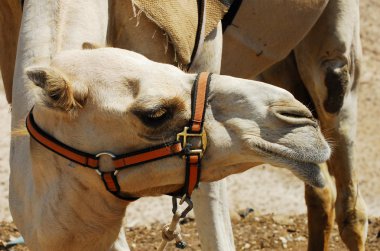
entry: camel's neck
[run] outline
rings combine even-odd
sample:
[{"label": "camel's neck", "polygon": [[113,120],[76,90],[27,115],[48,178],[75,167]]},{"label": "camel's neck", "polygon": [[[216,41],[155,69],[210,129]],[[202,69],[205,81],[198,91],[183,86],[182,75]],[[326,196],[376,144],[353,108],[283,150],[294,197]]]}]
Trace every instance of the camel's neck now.
[{"label": "camel's neck", "polygon": [[[101,245],[110,245],[110,240],[106,240],[104,244],[98,244],[103,240],[97,240],[94,231],[103,231],[105,236],[115,239],[124,214],[125,205],[117,210],[108,208],[111,204],[101,196],[93,195],[91,186],[88,191],[79,192],[80,188],[80,183],[75,185],[75,179],[65,182],[70,177],[63,177],[65,171],[60,174],[58,170],[64,170],[61,166],[63,160],[58,160],[51,154],[35,165],[31,163],[29,137],[13,137],[11,143],[10,205],[13,218],[29,245],[33,246],[35,250],[41,250],[37,239],[27,235],[31,232],[35,235],[40,236],[41,241],[58,241],[47,238],[47,236],[59,238],[64,232],[72,236],[66,241],[70,243],[73,239],[79,243],[93,243]],[[48,64],[54,55],[62,50],[79,49],[82,43],[88,41],[101,44],[105,43],[108,18],[108,0],[86,0],[82,1],[66,0],[29,0],[25,2],[19,39],[13,87],[12,114],[12,129],[18,128],[35,102],[33,94],[29,87],[30,83],[25,75],[26,69],[31,66]],[[51,223],[62,214],[62,228],[51,228]],[[96,247],[71,248],[71,250],[101,250]],[[41,225],[47,226],[40,231],[27,231]],[[45,201],[54,201],[54,204],[46,205]],[[46,179],[35,178],[47,175]],[[46,250],[57,250],[57,246],[52,248]],[[86,180],[81,181],[87,185]],[[112,226],[106,230],[106,226]],[[104,228],[99,228],[101,224]]]},{"label": "camel's neck", "polygon": [[33,65],[47,65],[57,52],[70,49],[80,49],[83,42],[87,41],[101,44],[105,44],[108,19],[108,0],[88,0],[84,1],[60,0],[55,1],[41,0],[30,0],[25,2],[19,40],[13,88],[13,96],[12,127],[17,126],[20,120],[24,119],[28,111],[34,103],[33,97],[26,87],[28,81],[24,73],[26,68]]},{"label": "camel's neck", "polygon": [[[25,236],[37,242],[33,244],[49,247],[54,250],[63,245],[67,247],[71,250],[109,250],[112,245],[117,238],[122,225],[127,203],[120,200],[114,197],[106,191],[102,182],[98,174],[93,170],[82,167],[66,159],[59,156],[43,147],[34,140],[31,144],[32,154],[34,188],[32,194],[33,204],[30,208],[29,214],[30,218],[29,222],[34,229],[39,229],[39,233],[34,236]],[[52,221],[54,224],[54,228],[49,227]]]}]

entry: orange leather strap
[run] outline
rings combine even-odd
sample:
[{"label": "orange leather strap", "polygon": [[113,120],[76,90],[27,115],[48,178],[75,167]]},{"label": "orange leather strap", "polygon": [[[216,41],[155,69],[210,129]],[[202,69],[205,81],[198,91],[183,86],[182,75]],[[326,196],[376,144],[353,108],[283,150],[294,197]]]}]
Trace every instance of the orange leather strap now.
[{"label": "orange leather strap", "polygon": [[32,114],[33,108],[27,117],[26,122],[26,127],[29,133],[34,139],[47,148],[52,151],[74,162],[90,168],[97,168],[98,162],[97,158],[93,155],[80,151],[69,146],[59,141],[45,132],[35,123],[33,113]]},{"label": "orange leather strap", "polygon": [[132,166],[145,163],[150,161],[159,159],[165,157],[167,157],[178,154],[182,152],[182,147],[181,142],[176,141],[150,148],[145,149],[141,151],[134,152],[128,153],[125,157],[121,156],[114,159],[114,164],[115,168],[119,170]]},{"label": "orange leather strap", "polygon": [[[211,80],[211,74],[206,72],[201,72],[197,77],[193,86],[192,101],[192,113],[190,125],[190,132],[195,133],[201,133],[203,129],[205,110],[207,100],[208,92],[208,86]],[[193,190],[198,186],[201,173],[201,155],[196,153],[194,154],[190,154],[186,156],[186,170],[185,189],[184,193],[189,197],[191,197]]]},{"label": "orange leather strap", "polygon": [[190,125],[190,130],[191,132],[195,132],[197,133],[202,131],[204,118],[205,108],[208,89],[208,85],[211,80],[211,74],[206,72],[201,72],[203,73],[198,74],[197,78],[194,84],[193,91],[193,92],[192,115]]},{"label": "orange leather strap", "polygon": [[[47,148],[63,157],[81,165],[94,169],[98,169],[99,165],[99,158],[95,155],[80,151],[65,144],[51,136],[44,131],[35,123],[32,111],[28,115],[26,122],[26,126],[29,133],[34,139]],[[117,156],[113,158],[113,162],[115,169],[120,170],[139,164],[178,154],[182,152],[182,147],[181,142],[175,141],[150,148]]]},{"label": "orange leather strap", "polygon": [[186,196],[191,197],[193,191],[198,185],[201,172],[201,159],[199,155],[191,155],[186,157],[186,177],[185,182]]}]

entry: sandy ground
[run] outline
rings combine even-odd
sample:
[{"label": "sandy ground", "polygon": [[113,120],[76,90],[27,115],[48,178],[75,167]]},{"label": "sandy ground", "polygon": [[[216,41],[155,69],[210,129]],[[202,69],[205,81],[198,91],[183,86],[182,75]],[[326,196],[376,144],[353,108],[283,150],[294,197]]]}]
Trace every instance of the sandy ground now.
[{"label": "sandy ground", "polygon": [[[361,2],[362,12],[362,35],[364,54],[364,61],[359,98],[359,125],[357,137],[356,152],[357,156],[356,165],[360,181],[360,188],[368,207],[369,215],[374,216],[380,216],[380,201],[379,197],[380,189],[380,134],[376,131],[380,125],[380,88],[379,84],[380,78],[380,47],[377,43],[380,36],[380,2],[376,0],[365,0]],[[249,207],[262,214],[272,213],[277,214],[302,214],[306,212],[303,196],[303,183],[291,175],[288,171],[268,166],[262,166],[228,178],[230,204],[231,210],[236,210]],[[10,118],[9,107],[5,100],[5,95],[0,93],[0,195],[0,220],[11,221],[8,205],[9,149],[10,133]],[[166,196],[156,198],[143,198],[131,205],[127,213],[129,220],[126,224],[130,227],[137,226],[147,226],[154,222],[167,222],[171,214],[170,209],[171,205],[170,198]]]},{"label": "sandy ground", "polygon": [[[306,219],[305,215],[259,215],[252,213],[243,218],[233,221],[233,229],[234,233],[236,250],[248,250],[253,251],[257,250],[270,251],[288,250],[293,251],[307,250],[307,239],[308,237]],[[161,234],[162,224],[156,223],[148,226],[130,227],[125,228],[127,240],[132,251],[147,251],[156,250],[161,241]],[[185,241],[188,244],[186,250],[201,250],[201,248],[194,220],[187,218],[181,222],[182,235]],[[25,251],[30,250],[24,245],[18,245],[10,249],[5,248],[6,243],[19,235],[19,234],[13,223],[0,222],[0,250]],[[380,246],[380,218],[371,217],[369,220],[369,227],[368,236],[366,244],[366,250],[373,251],[378,251]],[[329,250],[336,251],[336,250],[343,251],[347,250],[340,238],[337,226],[335,226],[331,234],[329,245]],[[167,245],[167,251],[179,251],[175,247],[173,241]]]}]

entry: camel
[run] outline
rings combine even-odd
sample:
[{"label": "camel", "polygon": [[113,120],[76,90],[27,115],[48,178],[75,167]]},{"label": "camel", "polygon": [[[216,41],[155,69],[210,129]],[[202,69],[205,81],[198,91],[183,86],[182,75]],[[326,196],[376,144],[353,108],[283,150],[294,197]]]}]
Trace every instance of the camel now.
[{"label": "camel", "polygon": [[[162,53],[164,43],[167,38],[159,34],[155,36],[154,35],[158,29],[152,22],[143,15],[139,17],[139,26],[135,29],[136,19],[131,22],[125,22],[127,17],[129,21],[133,16],[131,6],[129,2],[116,1],[111,3],[110,10],[111,14],[108,35],[108,42],[112,45],[135,50],[155,60],[170,63],[176,63],[174,59],[175,50],[169,46],[166,53]],[[225,189],[223,182],[213,185],[201,184],[199,191],[194,193],[193,198],[196,202],[195,209],[203,248],[207,250],[234,250],[231,228],[228,218],[228,212],[225,206],[225,195],[222,194]],[[90,25],[91,20],[101,28],[97,34],[103,34],[104,27],[104,23],[99,24],[99,19],[82,20],[84,16],[74,12],[81,22],[82,26],[78,28],[79,32],[75,33],[77,37],[64,34],[66,41],[56,41],[54,45],[42,53],[35,51],[35,55],[42,55],[36,58],[46,63],[58,50],[73,48],[78,48],[79,44],[84,41],[92,41],[100,44],[104,44],[103,35],[94,37],[91,33],[95,27]],[[198,71],[207,70],[213,72],[219,72],[220,66],[221,35],[220,27],[207,37],[202,52],[203,55],[194,64],[194,71]],[[326,6],[327,1],[313,1],[315,5],[311,6],[307,16],[300,16],[302,22],[297,22],[298,34],[292,34],[293,40],[289,42],[290,47],[285,49],[293,49],[292,44],[302,40],[310,30]],[[16,108],[14,112],[15,115],[12,124],[16,125],[21,118],[25,117],[31,104],[20,105],[21,109]],[[24,66],[34,62],[26,52],[23,52],[23,56],[19,56],[20,60]],[[272,58],[268,66],[274,63],[287,55],[275,54],[276,57]],[[44,6],[37,3],[32,3],[26,2],[27,5],[26,10],[30,9],[37,10],[32,6]],[[38,39],[33,40],[29,35],[28,39],[24,39],[25,43],[35,43],[34,46],[38,45]],[[19,70],[16,74],[16,79],[22,76],[23,65],[18,65]],[[65,7],[60,9],[59,2],[54,8],[58,9],[57,13],[66,13]],[[14,88],[19,92],[15,96],[26,97],[22,90],[17,90],[18,86]],[[285,7],[291,8],[295,4],[302,5],[302,3],[295,1],[291,1],[290,5]],[[136,37],[136,33],[140,39],[130,39],[126,42],[125,38]],[[95,4],[91,3],[91,6],[99,4],[105,6],[104,2],[99,1]],[[35,22],[40,23],[29,14],[28,18]],[[122,17],[123,11],[127,11],[129,14]],[[48,11],[46,17],[52,19]],[[145,38],[144,43],[133,41],[140,41]],[[46,39],[42,39],[43,43],[48,43]],[[214,199],[208,200],[210,194]],[[225,220],[220,220],[222,215]],[[251,76],[257,75],[253,72]],[[124,26],[117,26],[121,23]],[[69,27],[74,30],[72,25]],[[24,44],[25,48],[29,47]],[[28,101],[32,99],[24,99]]]},{"label": "camel", "polygon": [[0,39],[0,48],[7,48],[1,50],[0,61],[0,67],[2,75],[5,92],[8,103],[12,103],[12,85],[14,69],[16,57],[16,52],[18,36],[21,20],[21,6],[18,1],[10,0],[5,0],[0,3],[0,34],[2,39]]},{"label": "camel", "polygon": [[[191,114],[191,91],[196,74],[185,73],[173,66],[154,62],[137,53],[114,48],[103,48],[88,50],[75,50],[82,39],[88,39],[102,43],[106,21],[97,18],[105,10],[104,1],[93,1],[86,3],[88,13],[78,27],[66,22],[83,16],[82,2],[72,2],[70,6],[40,1],[29,1],[25,4],[20,34],[12,101],[12,129],[16,130],[33,107],[34,123],[43,131],[68,146],[90,154],[110,152],[116,155],[157,145],[176,136],[188,122]],[[324,179],[317,164],[329,159],[330,149],[310,111],[285,90],[261,82],[216,75],[210,78],[205,115],[204,129],[208,134],[208,146],[203,158],[202,182],[214,181],[264,162],[287,168],[311,185],[323,187]],[[105,189],[97,173],[60,156],[29,137],[14,136],[11,143],[10,205],[13,218],[31,250],[129,250],[121,226],[128,203],[116,198]],[[174,156],[146,163],[119,172],[117,178],[123,193],[133,196],[151,196],[172,192],[183,186],[184,178],[183,160]],[[100,172],[109,171],[110,166],[100,164]],[[47,11],[37,17],[34,13],[43,8]],[[36,36],[36,26],[44,36]],[[249,93],[258,93],[254,97]],[[121,124],[125,130],[119,130]]]},{"label": "camel", "polygon": [[[308,250],[327,250],[330,233],[334,224],[335,213],[342,240],[350,250],[364,250],[367,233],[368,219],[365,202],[360,194],[357,175],[354,164],[354,149],[357,109],[357,91],[359,80],[361,55],[359,1],[354,0],[344,1],[328,1],[322,14],[306,36],[297,37],[288,35],[297,33],[300,21],[295,13],[284,11],[284,3],[279,3],[269,7],[266,1],[243,1],[231,25],[225,31],[223,48],[222,73],[234,76],[260,80],[286,89],[314,111],[314,116],[318,118],[325,136],[333,143],[333,153],[331,158],[323,168],[325,173],[329,172],[335,177],[336,191],[331,179],[323,189],[305,186],[305,197],[308,210],[309,234]],[[242,57],[246,58],[244,64],[239,64]],[[255,16],[249,15],[253,11],[257,12]],[[261,29],[263,23],[267,29]],[[273,14],[268,16],[268,10]]]}]

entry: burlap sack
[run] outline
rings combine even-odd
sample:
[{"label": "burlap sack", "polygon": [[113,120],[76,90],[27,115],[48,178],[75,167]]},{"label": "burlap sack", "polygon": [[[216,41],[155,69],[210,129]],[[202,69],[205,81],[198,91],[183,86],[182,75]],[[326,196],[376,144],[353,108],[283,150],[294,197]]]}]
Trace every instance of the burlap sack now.
[{"label": "burlap sack", "polygon": [[[167,33],[176,51],[179,61],[183,64],[189,64],[194,46],[196,36],[198,21],[198,17],[197,0],[133,0],[133,3],[144,12],[146,16],[154,22]],[[223,17],[233,0],[205,0],[206,4],[206,13],[205,36],[207,36],[216,26]]]}]

